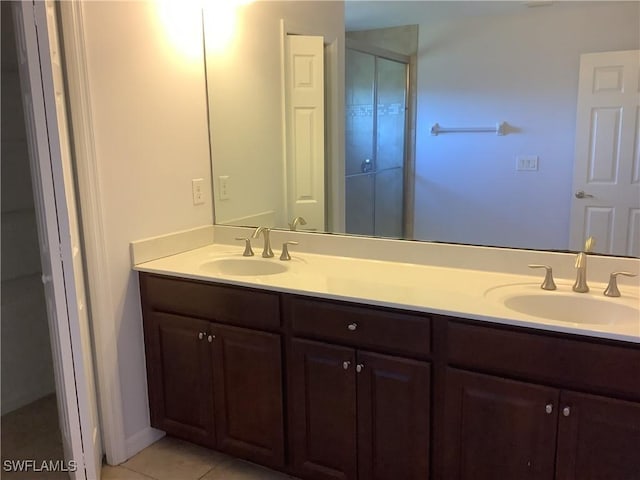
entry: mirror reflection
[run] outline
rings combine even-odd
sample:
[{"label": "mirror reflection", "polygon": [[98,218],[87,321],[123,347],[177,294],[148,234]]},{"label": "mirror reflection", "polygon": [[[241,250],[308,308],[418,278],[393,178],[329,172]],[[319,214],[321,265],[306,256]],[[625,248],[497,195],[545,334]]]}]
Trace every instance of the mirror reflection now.
[{"label": "mirror reflection", "polygon": [[229,35],[222,39],[210,22],[223,16],[214,4],[205,8],[205,43],[216,224],[266,226],[288,229],[296,216],[306,219],[296,229],[491,246],[552,250],[580,250],[589,234],[596,238],[596,252],[640,257],[640,158],[638,118],[639,63],[639,2],[549,2],[313,1],[297,2],[257,1],[225,12]]}]

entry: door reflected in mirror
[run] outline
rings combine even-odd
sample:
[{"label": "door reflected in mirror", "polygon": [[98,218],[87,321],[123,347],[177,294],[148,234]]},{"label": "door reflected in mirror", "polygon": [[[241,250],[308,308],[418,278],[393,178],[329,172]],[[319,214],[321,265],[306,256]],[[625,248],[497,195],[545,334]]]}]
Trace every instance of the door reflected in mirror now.
[{"label": "door reflected in mirror", "polygon": [[[307,206],[323,204],[323,218],[297,229],[492,246],[550,250],[579,250],[589,234],[597,237],[596,252],[640,257],[640,152],[638,136],[639,2],[588,2],[530,2],[331,1],[279,2],[252,2],[236,9],[236,33],[224,52],[210,49],[210,34],[205,27],[207,75],[216,224],[285,227]],[[323,169],[316,168],[312,147],[317,135],[292,144],[291,137],[321,120],[317,117],[300,115],[308,105],[292,105],[286,78],[287,38],[293,35],[321,36],[324,56]],[[314,67],[304,67],[297,75],[310,75]],[[505,121],[504,132],[496,132],[495,126]],[[436,123],[443,133],[431,134]],[[205,16],[215,14],[205,7]]]}]

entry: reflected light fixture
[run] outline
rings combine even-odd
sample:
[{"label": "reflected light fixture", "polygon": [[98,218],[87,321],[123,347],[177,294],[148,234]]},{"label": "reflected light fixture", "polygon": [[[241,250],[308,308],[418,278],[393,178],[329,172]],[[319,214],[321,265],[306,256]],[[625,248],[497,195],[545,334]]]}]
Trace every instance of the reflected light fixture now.
[{"label": "reflected light fixture", "polygon": [[201,29],[202,19],[202,2],[199,0],[189,0],[185,1],[171,0],[155,0],[155,5],[162,32],[166,42],[171,46],[175,53],[184,59],[191,61],[202,61],[202,33]]},{"label": "reflected light fixture", "polygon": [[230,47],[234,38],[238,33],[238,11],[241,7],[253,2],[253,0],[203,0],[202,4],[204,11],[204,28],[206,32],[206,47],[208,52],[218,54],[222,53]]}]

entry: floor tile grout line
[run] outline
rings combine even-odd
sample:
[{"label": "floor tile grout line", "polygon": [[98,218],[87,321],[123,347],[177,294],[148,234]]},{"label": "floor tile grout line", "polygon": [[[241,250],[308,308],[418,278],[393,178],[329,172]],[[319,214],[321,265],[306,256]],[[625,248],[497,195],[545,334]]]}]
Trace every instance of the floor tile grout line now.
[{"label": "floor tile grout line", "polygon": [[156,478],[146,474],[147,473],[140,472],[131,468],[127,467],[122,464],[116,466],[132,472],[143,476],[152,480],[160,480]]},{"label": "floor tile grout line", "polygon": [[197,480],[201,480],[214,470],[227,465],[233,464],[234,458],[232,457],[226,456],[226,454],[224,454],[227,458],[223,458],[221,462],[217,463],[210,469],[204,474],[196,479]]}]

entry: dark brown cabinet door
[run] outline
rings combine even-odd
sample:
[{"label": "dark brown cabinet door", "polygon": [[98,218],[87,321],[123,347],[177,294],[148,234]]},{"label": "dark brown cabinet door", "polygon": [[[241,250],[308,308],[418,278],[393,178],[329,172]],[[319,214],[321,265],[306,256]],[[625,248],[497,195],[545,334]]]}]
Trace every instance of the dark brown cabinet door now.
[{"label": "dark brown cabinet door", "polygon": [[147,351],[147,363],[151,417],[151,425],[165,431],[169,434],[206,446],[215,447],[213,388],[212,385],[210,348],[205,335],[209,328],[209,322],[180,316],[154,312],[145,315],[145,331]]},{"label": "dark brown cabinet door", "polygon": [[336,479],[355,480],[357,476],[355,351],[352,349],[303,340],[293,339],[290,360],[290,380],[292,393],[289,398],[291,413],[291,438],[292,462],[296,473],[307,480],[321,480]]},{"label": "dark brown cabinet door", "polygon": [[252,460],[264,465],[279,467],[284,466],[284,437],[281,348],[279,335],[239,328],[216,325],[212,326],[212,337],[213,373],[215,398],[217,443],[219,449],[234,455]]},{"label": "dark brown cabinet door", "polygon": [[429,455],[430,369],[428,363],[370,353],[358,352],[357,358],[358,466],[358,476],[360,480],[426,480],[429,476]]},{"label": "dark brown cabinet door", "polygon": [[637,480],[640,476],[640,404],[572,392],[563,392],[561,396],[558,441],[557,480]]},{"label": "dark brown cabinet door", "polygon": [[554,463],[556,447],[556,431],[559,393],[556,389],[448,368],[447,375],[445,418],[445,453],[446,473],[444,477],[449,480],[494,480],[498,479],[527,480],[531,479],[550,480],[554,479]]}]

